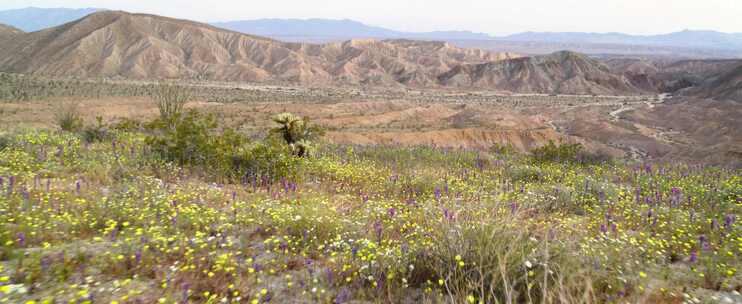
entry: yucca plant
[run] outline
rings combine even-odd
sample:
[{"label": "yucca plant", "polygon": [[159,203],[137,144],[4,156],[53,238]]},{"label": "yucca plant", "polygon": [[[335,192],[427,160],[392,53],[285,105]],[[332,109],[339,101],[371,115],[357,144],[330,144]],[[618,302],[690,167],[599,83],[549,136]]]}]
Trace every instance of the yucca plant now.
[{"label": "yucca plant", "polygon": [[290,113],[282,113],[275,116],[272,120],[280,126],[271,130],[271,134],[282,138],[290,147],[294,155],[301,157],[307,156],[313,147],[313,140],[315,140],[324,134],[324,132],[321,127],[310,123],[309,117],[300,118]]}]

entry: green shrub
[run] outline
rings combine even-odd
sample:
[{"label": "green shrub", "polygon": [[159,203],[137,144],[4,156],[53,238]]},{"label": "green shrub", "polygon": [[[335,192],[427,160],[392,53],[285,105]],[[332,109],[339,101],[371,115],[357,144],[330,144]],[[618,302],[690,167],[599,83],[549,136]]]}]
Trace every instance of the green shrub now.
[{"label": "green shrub", "polygon": [[142,122],[138,120],[130,118],[122,118],[111,126],[112,129],[127,132],[143,131],[144,127]]},{"label": "green shrub", "polygon": [[494,144],[490,148],[490,152],[494,154],[505,156],[515,155],[518,152],[512,144],[496,144],[498,143]]},{"label": "green shrub", "polygon": [[232,163],[233,173],[241,177],[249,176],[252,177],[266,177],[274,181],[283,178],[295,178],[299,176],[299,170],[303,160],[294,156],[291,149],[287,146],[274,141],[268,140],[264,142],[260,142],[242,146],[232,157]]},{"label": "green shrub", "polygon": [[102,117],[98,116],[96,119],[96,124],[91,126],[86,126],[82,131],[82,136],[84,141],[88,143],[92,143],[99,142],[111,139],[111,135],[109,131],[107,126],[102,122]]},{"label": "green shrub", "polygon": [[574,162],[578,161],[578,156],[583,149],[582,145],[578,143],[572,144],[562,144],[556,145],[553,141],[549,141],[549,143],[545,145],[532,150],[531,153],[534,159],[541,162]]},{"label": "green shrub", "polygon": [[545,176],[545,174],[541,168],[539,167],[527,165],[518,165],[508,168],[508,174],[513,181],[528,182],[536,182],[542,180]]},{"label": "green shrub", "polygon": [[247,138],[228,128],[220,129],[213,115],[206,115],[193,110],[183,114],[179,114],[165,119],[159,118],[148,124],[147,128],[150,132],[145,141],[150,146],[151,150],[167,161],[174,162],[181,165],[199,166],[206,169],[211,173],[227,176],[237,176],[232,160],[240,147],[247,143]]},{"label": "green shrub", "polygon": [[77,132],[83,128],[83,120],[81,115],[78,109],[78,105],[74,103],[63,103],[59,108],[55,115],[55,119],[57,124],[61,130],[71,132]]},{"label": "green shrub", "polygon": [[11,139],[6,135],[8,134],[0,134],[0,151],[4,150],[6,148],[11,145]]}]

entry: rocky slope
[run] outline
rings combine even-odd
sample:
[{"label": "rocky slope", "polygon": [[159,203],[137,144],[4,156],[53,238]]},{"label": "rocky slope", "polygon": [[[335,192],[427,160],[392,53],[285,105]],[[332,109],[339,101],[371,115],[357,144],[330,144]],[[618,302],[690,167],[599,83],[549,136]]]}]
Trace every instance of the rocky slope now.
[{"label": "rocky slope", "polygon": [[1,24],[0,25],[0,43],[1,41],[4,45],[5,44],[5,40],[14,37],[23,33],[23,32],[13,27],[7,25]]},{"label": "rocky slope", "polygon": [[630,80],[623,76],[612,72],[607,66],[595,60],[574,52],[563,51],[544,56],[527,57],[481,64],[463,65],[455,68],[439,77],[441,83],[452,86],[465,87],[493,87],[516,92],[529,93],[591,94],[610,95],[626,94],[627,92],[642,93],[644,90],[632,84]]},{"label": "rocky slope", "polygon": [[706,98],[710,98],[718,100],[731,100],[739,102],[742,102],[742,61],[738,61],[736,65],[727,71],[715,76],[696,88],[691,88],[690,93],[696,96]]},{"label": "rocky slope", "polygon": [[134,79],[188,79],[312,85],[335,85],[340,84],[393,86],[438,87],[442,86],[473,87],[527,93],[597,94],[635,94],[644,92],[621,75],[614,74],[600,62],[572,52],[560,52],[545,56],[522,58],[515,54],[458,48],[447,43],[404,40],[359,40],[322,44],[289,43],[230,31],[200,23],[157,16],[113,11],[102,11],[64,25],[36,32],[17,35],[13,40],[0,45],[0,71],[55,76],[98,77],[120,77]]}]

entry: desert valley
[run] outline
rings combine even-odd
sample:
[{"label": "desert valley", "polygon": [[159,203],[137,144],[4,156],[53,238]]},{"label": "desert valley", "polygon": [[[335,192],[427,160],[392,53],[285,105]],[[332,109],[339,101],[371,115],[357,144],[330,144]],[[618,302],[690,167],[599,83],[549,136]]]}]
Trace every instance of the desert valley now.
[{"label": "desert valley", "polygon": [[[681,303],[741,303],[742,207],[742,52],[739,40],[698,40],[698,47],[689,47],[666,37],[641,37],[624,46],[614,35],[590,42],[530,33],[494,39],[462,32],[407,33],[366,27],[363,36],[340,32],[312,38],[306,33],[277,32],[269,38],[251,33],[253,23],[207,23],[124,11],[92,10],[71,19],[24,30],[0,23],[0,228],[0,303]],[[579,44],[578,52],[559,48]]]}]

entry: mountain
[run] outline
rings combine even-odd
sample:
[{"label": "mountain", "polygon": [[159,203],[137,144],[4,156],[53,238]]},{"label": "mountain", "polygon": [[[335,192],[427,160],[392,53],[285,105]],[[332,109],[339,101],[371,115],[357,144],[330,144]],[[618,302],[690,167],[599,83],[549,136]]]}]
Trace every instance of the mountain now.
[{"label": "mountain", "polygon": [[737,59],[720,59],[708,60],[691,59],[675,60],[667,58],[622,58],[607,58],[602,61],[615,73],[624,75],[630,79],[634,85],[640,87],[661,92],[673,93],[688,88],[701,86],[710,79],[726,73],[731,70],[741,62]]},{"label": "mountain", "polygon": [[11,26],[0,24],[0,40],[15,36],[23,33],[22,31],[15,28]]},{"label": "mountain", "polygon": [[17,28],[27,32],[32,32],[56,26],[79,19],[99,10],[94,8],[73,9],[63,8],[43,8],[30,7],[26,8],[0,11],[0,22]]},{"label": "mountain", "polygon": [[[618,33],[542,32],[528,32],[501,37],[495,37],[487,34],[463,31],[405,32],[365,24],[351,20],[316,19],[265,19],[221,22],[213,23],[214,26],[238,32],[292,42],[315,43],[337,42],[346,40],[372,38],[381,40],[392,39],[430,40],[445,41],[459,47],[486,49],[490,51],[540,55],[566,50],[594,55],[612,54],[629,55],[657,55],[684,58],[742,58],[742,33],[729,34],[712,31],[692,31],[688,30],[669,34],[644,36]],[[27,32],[37,31],[73,21],[99,10],[94,8],[82,9],[56,8],[26,8],[13,10],[0,11],[0,22],[16,27]]]},{"label": "mountain", "polygon": [[456,48],[446,43],[403,40],[378,41],[374,40],[353,40],[319,45],[281,42],[267,38],[243,34],[200,23],[151,15],[105,11],[92,14],[82,19],[57,27],[22,35],[10,43],[0,46],[0,69],[4,71],[59,76],[93,76],[138,78],[206,78],[216,80],[259,82],[288,82],[310,84],[342,83],[396,85],[435,85],[435,76],[457,65],[471,63],[479,63],[511,58],[516,55],[487,52],[481,50]]},{"label": "mountain", "polygon": [[527,93],[593,94],[608,95],[626,94],[628,92],[639,93],[647,91],[633,85],[631,81],[622,75],[613,73],[608,67],[601,63],[584,55],[567,51],[563,51],[543,56],[527,57],[480,64],[472,64],[459,66],[444,74],[439,77],[441,83],[449,86],[486,88],[493,87],[514,92]]},{"label": "mountain", "polygon": [[380,39],[404,39],[437,40],[445,41],[458,39],[463,40],[488,40],[493,38],[486,34],[467,31],[404,32],[368,25],[348,19],[343,20],[319,19],[262,19],[211,23],[215,26],[243,33],[268,37],[284,41],[305,42],[329,42],[346,40],[371,38]]},{"label": "mountain", "polygon": [[13,27],[2,24],[0,24],[0,45],[5,45],[11,42],[8,41],[18,36],[19,35],[23,34],[23,32]]},{"label": "mountain", "polygon": [[727,71],[709,79],[709,80],[697,88],[691,90],[691,92],[697,96],[702,97],[710,98],[718,100],[732,100],[738,102],[742,102],[742,59],[736,63],[737,64]]},{"label": "mountain", "polygon": [[528,32],[497,38],[497,40],[519,42],[538,42],[561,43],[637,45],[664,47],[677,47],[695,49],[742,50],[742,33],[736,33],[732,34],[713,31],[700,31],[684,30],[686,31],[657,35],[631,35],[619,33],[592,33],[570,32]]},{"label": "mountain", "polygon": [[292,43],[239,33],[196,22],[151,15],[111,11],[103,11],[57,27],[30,33],[20,34],[0,46],[0,71],[66,77],[121,77],[133,79],[187,79],[316,85],[360,85],[434,87],[446,86],[475,87],[526,93],[600,94],[634,94],[638,91],[622,75],[614,74],[600,62],[572,52],[561,52],[546,56],[523,58],[516,54],[491,52],[478,49],[465,49],[443,42],[398,39],[390,40],[359,39],[321,44]]},{"label": "mountain", "polygon": [[255,35],[269,37],[276,39],[290,41],[307,38],[318,39],[338,39],[342,40],[358,38],[381,38],[396,37],[398,32],[380,27],[369,26],[359,22],[350,20],[308,19],[260,19],[256,20],[232,21],[225,22],[211,23],[213,25],[222,28],[238,32]]}]

